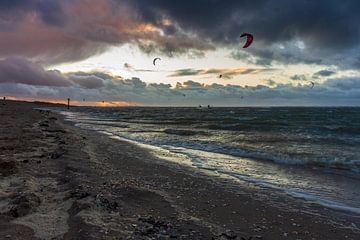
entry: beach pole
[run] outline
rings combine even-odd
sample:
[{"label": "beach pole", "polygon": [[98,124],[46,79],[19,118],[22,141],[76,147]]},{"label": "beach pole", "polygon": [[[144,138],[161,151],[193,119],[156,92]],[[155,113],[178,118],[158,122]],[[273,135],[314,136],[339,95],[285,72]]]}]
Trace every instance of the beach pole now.
[{"label": "beach pole", "polygon": [[68,110],[70,107],[70,98],[68,98],[67,101],[68,101],[67,108]]}]

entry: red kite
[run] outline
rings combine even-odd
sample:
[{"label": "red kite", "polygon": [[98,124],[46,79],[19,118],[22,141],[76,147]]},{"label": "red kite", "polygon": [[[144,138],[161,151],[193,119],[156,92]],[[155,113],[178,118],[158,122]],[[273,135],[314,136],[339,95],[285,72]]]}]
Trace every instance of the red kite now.
[{"label": "red kite", "polygon": [[248,48],[252,43],[254,39],[253,35],[248,33],[244,33],[240,35],[241,39],[243,37],[247,37],[246,42],[243,47],[244,48]]}]

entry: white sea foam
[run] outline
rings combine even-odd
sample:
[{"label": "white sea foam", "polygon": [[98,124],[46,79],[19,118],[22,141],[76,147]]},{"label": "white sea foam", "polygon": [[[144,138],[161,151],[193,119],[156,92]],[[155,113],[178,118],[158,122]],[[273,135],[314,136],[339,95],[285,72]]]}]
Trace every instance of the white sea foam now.
[{"label": "white sea foam", "polygon": [[[313,140],[313,145],[301,144],[297,142],[285,141],[280,137],[288,138],[288,132],[283,133],[279,130],[271,139],[266,131],[261,135],[256,135],[257,138],[251,139],[252,148],[246,147],[250,145],[232,146],[231,140],[238,141],[245,141],[251,136],[252,132],[241,133],[245,138],[239,138],[237,134],[231,135],[232,131],[212,130],[206,131],[202,129],[200,134],[178,134],[182,133],[188,133],[184,125],[179,131],[176,125],[166,126],[162,129],[157,129],[152,120],[138,120],[132,123],[126,122],[130,129],[120,129],[124,122],[118,121],[110,125],[105,118],[98,122],[96,117],[90,117],[82,113],[79,118],[76,113],[65,113],[69,120],[76,122],[76,126],[91,130],[100,131],[114,137],[134,143],[152,150],[161,158],[175,162],[188,165],[200,170],[229,176],[261,187],[283,192],[295,198],[336,210],[350,212],[356,215],[360,214],[360,197],[352,192],[359,190],[358,178],[348,178],[341,173],[339,178],[336,174],[329,173],[319,170],[313,171],[299,167],[277,165],[272,162],[290,165],[309,165],[322,166],[343,169],[349,169],[360,172],[360,161],[349,153],[342,149],[347,146],[338,145],[338,140],[345,141],[353,138],[345,137],[335,139],[333,148],[330,153],[321,153],[322,147],[314,140],[317,136],[299,130],[299,136],[304,137],[304,141]],[[279,141],[284,141],[285,148],[281,145],[271,146]],[[225,145],[218,141],[225,139],[231,144]],[[168,135],[163,129],[174,129]],[[189,129],[191,133],[200,131],[197,129]],[[249,119],[252,117],[236,116],[243,119]],[[291,143],[296,151],[292,153]],[[191,140],[192,136],[197,141]],[[357,144],[356,140],[351,144]],[[352,150],[357,154],[356,150]]]}]

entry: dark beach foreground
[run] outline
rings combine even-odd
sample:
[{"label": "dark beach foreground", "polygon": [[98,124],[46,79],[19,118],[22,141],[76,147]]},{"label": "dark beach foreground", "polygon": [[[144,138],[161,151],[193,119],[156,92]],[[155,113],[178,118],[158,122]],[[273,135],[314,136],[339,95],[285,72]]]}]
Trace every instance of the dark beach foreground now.
[{"label": "dark beach foreground", "polygon": [[161,161],[139,147],[98,133],[81,130],[62,120],[62,116],[43,110],[35,110],[43,105],[8,101],[0,107],[0,239],[304,239],[359,239],[360,217],[342,212],[338,212],[318,206],[313,206],[273,191],[245,185],[233,184],[230,179],[209,176],[194,171],[182,166]]}]

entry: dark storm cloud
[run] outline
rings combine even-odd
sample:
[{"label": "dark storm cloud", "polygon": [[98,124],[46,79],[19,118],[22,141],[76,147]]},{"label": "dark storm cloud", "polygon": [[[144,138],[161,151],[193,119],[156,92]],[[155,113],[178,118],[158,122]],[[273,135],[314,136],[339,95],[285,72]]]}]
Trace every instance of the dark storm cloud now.
[{"label": "dark storm cloud", "polygon": [[46,71],[41,66],[19,58],[10,58],[0,62],[0,94],[3,95],[41,99],[56,100],[69,98],[79,101],[86,99],[87,101],[128,102],[138,103],[142,105],[193,105],[198,105],[235,106],[248,105],[252,106],[263,105],[272,105],[276,106],[291,105],[359,105],[360,81],[359,77],[329,79],[322,83],[318,83],[312,89],[309,83],[287,84],[276,84],[274,80],[267,80],[268,87],[264,85],[248,86],[224,85],[216,83],[209,85],[189,80],[182,83],[178,82],[175,87],[169,84],[155,83],[148,84],[138,78],[124,79],[120,76],[114,76],[108,73],[100,72],[78,72],[63,74],[58,71]]},{"label": "dark storm cloud", "polygon": [[103,79],[98,77],[94,75],[89,75],[85,76],[81,75],[77,75],[76,73],[68,77],[70,78],[73,82],[85,88],[91,89],[95,89],[103,87],[104,85]]},{"label": "dark storm cloud", "polygon": [[354,90],[359,90],[360,88],[360,78],[358,77],[348,77],[344,78],[339,78],[329,79],[324,82],[324,85],[327,86],[345,91]]},{"label": "dark storm cloud", "polygon": [[30,13],[34,13],[38,14],[45,23],[51,25],[62,25],[65,20],[65,15],[63,9],[61,5],[61,1],[55,0],[2,0],[0,3],[0,12],[2,16],[14,15],[15,13],[16,17],[12,20],[17,21],[22,18],[24,14]]},{"label": "dark storm cloud", "polygon": [[321,77],[328,77],[333,75],[337,73],[335,71],[327,70],[321,70],[317,72],[316,73],[315,72],[313,76],[314,78]]},{"label": "dark storm cloud", "polygon": [[0,60],[0,83],[19,83],[31,85],[50,86],[68,86],[73,84],[58,71],[46,71],[39,65],[22,58],[9,58],[4,60]]},{"label": "dark storm cloud", "polygon": [[275,69],[267,68],[232,68],[218,69],[214,68],[208,69],[195,69],[189,68],[187,69],[180,69],[173,71],[175,72],[168,76],[171,77],[179,77],[188,76],[205,75],[212,74],[217,76],[222,75],[222,78],[229,79],[235,76],[239,75],[252,74],[256,74],[262,72],[268,71],[272,71]]},{"label": "dark storm cloud", "polygon": [[35,4],[36,10],[40,12],[42,20],[48,24],[51,25],[60,26],[64,24],[65,22],[65,14],[59,1],[49,0],[41,0],[43,1],[38,1],[36,5]]},{"label": "dark storm cloud", "polygon": [[267,1],[256,1],[252,2],[248,1],[229,0],[225,1],[203,0],[194,0],[196,1],[187,0],[183,1],[179,0],[172,1],[160,0],[128,0],[128,4],[133,6],[142,17],[143,21],[150,22],[159,26],[163,26],[161,19],[165,18],[169,18],[175,22],[179,27],[180,29],[184,29],[206,37],[211,37],[213,40],[228,41],[232,42],[239,37],[239,29],[234,28],[240,26],[236,19],[234,19],[238,14],[242,13],[249,16],[250,13],[258,9]]},{"label": "dark storm cloud", "polygon": [[241,57],[240,50],[234,56],[242,58],[246,55],[254,64],[267,65],[277,62],[335,65],[345,68],[358,68],[360,64],[360,13],[360,1],[350,0],[341,2],[334,0],[320,0],[316,1],[300,0],[259,0],[255,1],[243,0],[172,0],[61,0],[2,0],[0,4],[0,42],[1,46],[0,57],[15,55],[30,57],[53,63],[81,60],[107,50],[110,46],[128,43],[137,44],[142,51],[151,54],[157,52],[170,56],[181,54],[190,54],[194,56],[203,56],[204,52],[220,46],[240,49],[244,41],[238,37],[243,32],[251,32],[255,37],[255,42]]},{"label": "dark storm cloud", "polygon": [[273,79],[270,79],[266,80],[266,81],[269,86],[276,86],[276,81],[272,80]]},{"label": "dark storm cloud", "polygon": [[191,80],[189,80],[179,85],[178,83],[177,88],[183,88],[192,89],[201,88],[205,85]]},{"label": "dark storm cloud", "polygon": [[0,6],[2,10],[8,10],[15,9],[17,7],[26,7],[31,6],[32,2],[33,1],[25,0],[3,0],[0,2]]},{"label": "dark storm cloud", "polygon": [[[355,66],[360,55],[358,50],[360,35],[359,28],[360,16],[357,11],[360,7],[360,1],[350,0],[340,3],[334,0],[309,1],[305,0],[294,1],[282,0],[260,0],[256,1],[238,0],[219,1],[213,0],[184,1],[180,0],[171,1],[163,0],[132,0],[127,2],[137,10],[144,21],[153,23],[160,27],[162,26],[161,18],[171,18],[179,28],[194,33],[201,39],[209,39],[217,44],[241,46],[239,35],[243,32],[252,32],[255,37],[255,42],[248,51],[253,55],[259,57],[256,61],[260,64],[268,64],[275,60],[287,63],[316,63],[340,65],[347,68]],[[345,64],[337,60],[344,56],[351,57]],[[283,44],[284,48],[277,48],[276,44]],[[298,45],[298,41],[302,41],[304,48]]]},{"label": "dark storm cloud", "polygon": [[112,46],[118,46],[128,43],[136,45],[144,52],[150,54],[157,52],[173,57],[182,54],[188,54],[192,56],[202,56],[206,50],[215,50],[214,46],[184,32],[176,32],[174,26],[165,24],[160,28],[142,20],[129,4],[122,2],[116,3],[112,0],[33,0],[27,1],[5,1],[0,3],[0,46],[0,57],[7,57],[15,55],[36,59],[48,65],[64,62],[78,61],[102,53]]},{"label": "dark storm cloud", "polygon": [[[331,79],[321,84],[317,84],[313,89],[307,84],[300,84],[296,85],[288,84],[280,84],[270,87],[262,85],[252,86],[244,86],[213,84],[207,85],[192,81],[187,81],[183,83],[179,83],[177,87],[173,88],[168,84],[147,84],[138,79],[132,79],[119,80],[111,79],[103,79],[104,86],[95,89],[91,89],[78,85],[73,85],[66,87],[57,87],[39,86],[19,84],[1,84],[0,95],[15,95],[21,97],[39,98],[52,100],[65,99],[69,97],[74,100],[81,101],[84,97],[88,101],[100,101],[115,102],[119,101],[134,102],[144,105],[158,105],[162,106],[175,105],[179,106],[184,105],[205,105],[209,104],[218,106],[314,106],[359,105],[358,98],[360,91],[360,78]],[[93,74],[89,72],[89,77]]]},{"label": "dark storm cloud", "polygon": [[260,0],[256,1],[240,0],[217,1],[211,0],[184,1],[180,0],[171,1],[163,0],[130,0],[129,4],[134,5],[141,14],[145,21],[151,22],[156,24],[164,16],[174,19],[182,28],[192,30],[200,34],[222,42],[231,41],[237,41],[240,33],[244,31],[250,31],[255,34],[256,39],[270,43],[290,40],[299,36],[310,37],[312,42],[333,47],[343,47],[347,45],[357,45],[358,33],[358,28],[355,20],[359,18],[357,12],[360,5],[357,1],[348,1],[340,5],[338,1],[327,1],[323,0],[315,1],[298,0],[300,1],[276,0]]},{"label": "dark storm cloud", "polygon": [[290,79],[296,81],[302,81],[307,80],[307,77],[303,74],[296,74],[292,76],[291,75]]},{"label": "dark storm cloud", "polygon": [[124,63],[123,68],[128,71],[139,72],[155,72],[155,70],[147,69],[138,69],[134,67],[130,64],[128,63]]},{"label": "dark storm cloud", "polygon": [[191,76],[198,75],[204,70],[200,70],[188,68],[189,69],[182,69],[176,70],[173,74],[169,75],[175,77],[182,76]]}]

